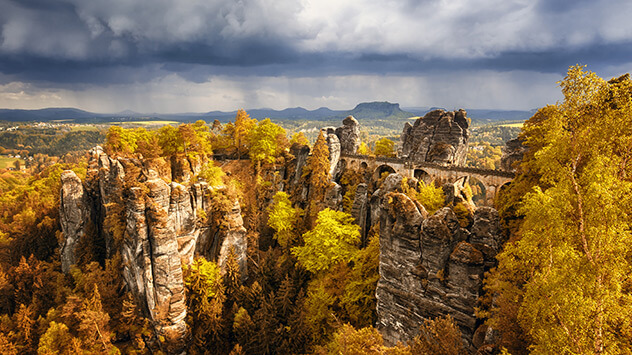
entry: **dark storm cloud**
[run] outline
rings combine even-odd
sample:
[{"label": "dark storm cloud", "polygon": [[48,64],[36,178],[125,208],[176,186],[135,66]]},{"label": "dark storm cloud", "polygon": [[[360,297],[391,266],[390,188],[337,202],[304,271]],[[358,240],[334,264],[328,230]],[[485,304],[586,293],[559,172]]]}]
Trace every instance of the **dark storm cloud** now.
[{"label": "dark storm cloud", "polygon": [[72,0],[0,0],[0,72],[9,80],[60,83],[119,83],[144,82],[173,73],[193,82],[203,82],[213,75],[261,75],[314,76],[356,74],[419,73],[489,69],[503,71],[520,70],[561,73],[570,65],[583,62],[596,68],[626,64],[631,59],[632,23],[626,19],[632,5],[616,1],[514,0],[484,0],[467,2],[417,1],[387,3],[365,0],[343,2],[324,0],[312,3],[271,0],[210,1],[126,0],[96,1]]}]

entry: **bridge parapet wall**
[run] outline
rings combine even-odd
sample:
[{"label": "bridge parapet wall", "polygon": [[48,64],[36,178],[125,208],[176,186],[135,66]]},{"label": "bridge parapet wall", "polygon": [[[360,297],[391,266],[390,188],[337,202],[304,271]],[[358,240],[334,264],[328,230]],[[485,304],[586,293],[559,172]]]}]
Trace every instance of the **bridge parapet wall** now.
[{"label": "bridge parapet wall", "polygon": [[500,170],[486,169],[458,166],[447,166],[431,163],[412,163],[406,159],[386,157],[381,157],[353,154],[343,154],[340,159],[345,161],[349,167],[356,168],[360,168],[362,164],[366,164],[365,167],[372,171],[376,171],[385,165],[390,167],[396,172],[405,177],[409,178],[414,177],[416,171],[422,170],[434,180],[438,180],[446,182],[455,182],[464,178],[466,182],[470,178],[474,178],[484,185],[485,189],[485,200],[486,204],[492,204],[496,194],[502,185],[512,181],[515,177],[515,173]]}]

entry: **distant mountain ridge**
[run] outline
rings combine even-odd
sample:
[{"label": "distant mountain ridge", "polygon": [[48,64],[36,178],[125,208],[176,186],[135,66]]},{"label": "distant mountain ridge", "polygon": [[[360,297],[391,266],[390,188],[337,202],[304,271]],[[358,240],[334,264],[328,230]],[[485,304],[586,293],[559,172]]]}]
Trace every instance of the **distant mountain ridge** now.
[{"label": "distant mountain ridge", "polygon": [[[189,122],[201,119],[210,122],[216,119],[223,122],[234,120],[237,111],[211,111],[204,113],[188,113],[166,114],[155,113],[147,114],[127,110],[117,113],[108,114],[91,112],[74,108],[46,108],[34,110],[14,109],[0,109],[0,120],[18,122],[35,121],[71,120],[77,123],[95,122],[123,121],[144,119],[151,120],[160,119]],[[325,106],[311,111],[301,107],[287,108],[282,110],[266,109],[267,108],[246,110],[252,118],[261,119],[265,118],[289,120],[339,120],[351,114],[358,119],[403,119],[415,116],[421,116],[438,107],[419,107],[402,109],[399,104],[387,102],[364,102],[349,110],[331,110]],[[504,120],[525,120],[532,116],[535,111],[466,109],[469,117],[477,121],[490,122]]]}]

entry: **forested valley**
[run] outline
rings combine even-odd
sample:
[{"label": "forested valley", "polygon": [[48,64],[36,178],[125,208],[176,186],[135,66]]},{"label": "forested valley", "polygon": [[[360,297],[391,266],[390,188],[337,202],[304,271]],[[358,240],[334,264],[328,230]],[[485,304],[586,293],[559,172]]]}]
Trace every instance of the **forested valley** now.
[{"label": "forested valley", "polygon": [[[402,155],[391,138],[363,141],[349,117],[339,129],[322,129],[313,143],[301,132],[291,134],[269,119],[255,120],[241,109],[233,122],[223,124],[200,121],[155,129],[110,127],[98,148],[91,145],[104,137],[97,132],[76,132],[46,143],[52,150],[39,152],[36,139],[23,136],[19,144],[41,154],[29,171],[0,169],[0,354],[410,354],[619,354],[632,352],[632,251],[630,206],[632,195],[632,83],[629,74],[607,81],[576,65],[560,83],[564,101],[542,108],[522,126],[518,138],[505,151],[479,133],[475,150],[467,151],[468,123],[464,111],[434,113],[460,131],[459,143],[435,144],[429,167],[445,163],[481,169],[514,171],[513,180],[499,188],[493,201],[476,200],[479,186],[430,179],[422,175],[405,177],[391,170],[342,163],[344,156],[333,154],[332,147],[374,163]],[[54,156],[67,144],[92,148],[88,153]],[[500,159],[510,148],[517,151],[514,161]],[[349,147],[346,132],[356,137]],[[498,128],[502,135],[510,135],[509,128]],[[424,124],[418,120],[409,133]]]}]

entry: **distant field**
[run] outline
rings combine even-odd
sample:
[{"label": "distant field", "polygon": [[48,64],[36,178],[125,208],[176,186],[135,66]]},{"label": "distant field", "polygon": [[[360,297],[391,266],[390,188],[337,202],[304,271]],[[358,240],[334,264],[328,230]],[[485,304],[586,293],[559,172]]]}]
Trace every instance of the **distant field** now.
[{"label": "distant field", "polygon": [[498,126],[503,127],[507,127],[522,128],[524,123],[525,122],[519,122],[517,123],[510,123],[498,125]]},{"label": "distant field", "polygon": [[110,122],[107,124],[114,125],[124,125],[128,124],[139,125],[162,125],[177,124],[181,122],[174,121],[160,120],[156,120],[154,121],[135,121],[115,122]]},{"label": "distant field", "polygon": [[72,126],[71,129],[73,131],[98,131],[99,129],[98,127],[90,125],[81,125],[77,126]]},{"label": "distant field", "polygon": [[11,158],[7,156],[0,156],[0,169],[5,169],[13,166],[13,162],[16,160],[20,160],[22,165],[25,162],[21,159]]}]

